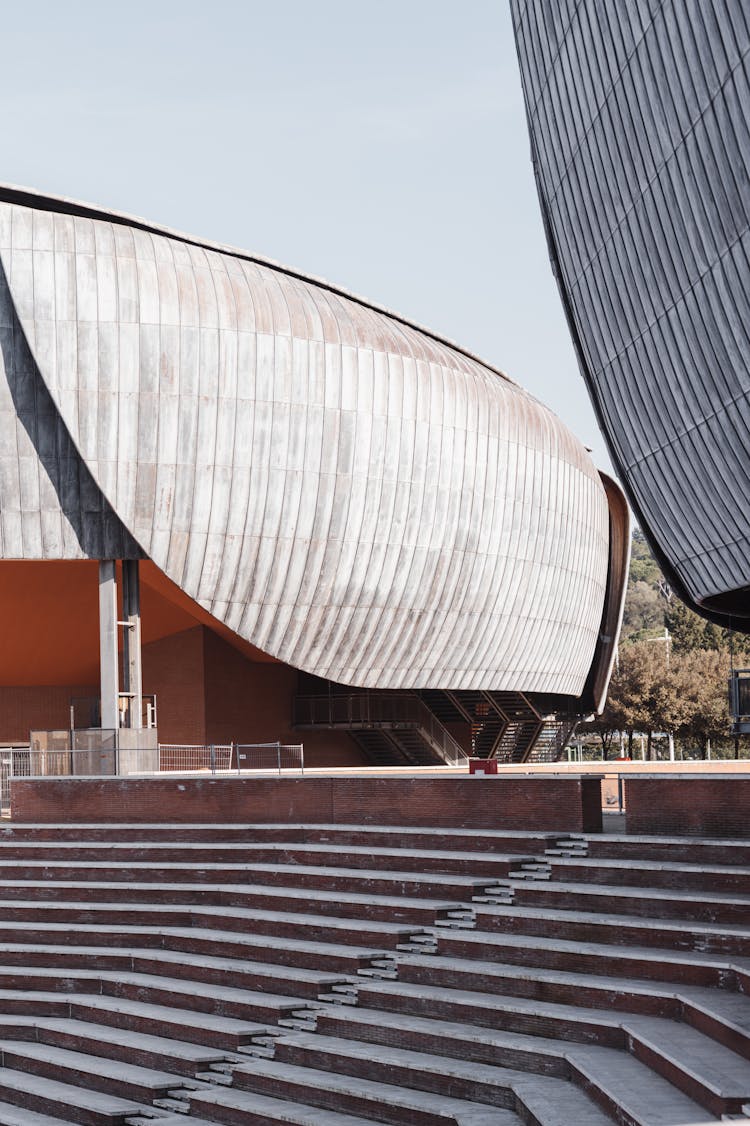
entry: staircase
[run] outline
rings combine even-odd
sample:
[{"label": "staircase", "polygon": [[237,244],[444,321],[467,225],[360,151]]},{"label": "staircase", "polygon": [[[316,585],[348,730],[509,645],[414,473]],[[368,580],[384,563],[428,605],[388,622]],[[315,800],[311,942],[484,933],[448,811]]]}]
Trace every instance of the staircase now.
[{"label": "staircase", "polygon": [[0,836],[0,1126],[179,1126],[285,1124],[304,1126],[358,1126],[375,1122],[417,1126],[520,1126],[694,1126],[750,1119],[750,842],[564,835],[393,827],[165,825],[34,826],[9,824]]}]

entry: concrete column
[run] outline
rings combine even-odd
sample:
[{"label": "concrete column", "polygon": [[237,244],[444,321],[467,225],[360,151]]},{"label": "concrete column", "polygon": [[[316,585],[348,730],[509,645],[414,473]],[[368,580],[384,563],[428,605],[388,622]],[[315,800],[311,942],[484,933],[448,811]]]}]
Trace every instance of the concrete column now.
[{"label": "concrete column", "polygon": [[119,693],[118,660],[118,627],[116,567],[114,560],[100,560],[99,565],[99,604],[101,723],[102,728],[119,730],[119,721],[118,697]]},{"label": "concrete column", "polygon": [[141,630],[139,564],[137,560],[124,560],[122,564],[123,580],[123,622],[124,626],[123,645],[123,691],[130,693],[129,728],[142,729],[142,675],[141,652]]}]

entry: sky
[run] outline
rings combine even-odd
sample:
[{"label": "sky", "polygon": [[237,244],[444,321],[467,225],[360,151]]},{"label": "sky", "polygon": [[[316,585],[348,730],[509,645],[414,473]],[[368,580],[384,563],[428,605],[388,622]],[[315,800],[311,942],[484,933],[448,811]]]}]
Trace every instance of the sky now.
[{"label": "sky", "polygon": [[549,263],[536,192],[507,0],[185,0],[131,0],[126,5],[104,0],[38,0],[32,5],[8,5],[3,13],[1,180],[125,211],[203,238],[230,244],[331,281],[433,329],[506,372],[554,410],[592,451],[598,466],[612,470],[578,369]]}]

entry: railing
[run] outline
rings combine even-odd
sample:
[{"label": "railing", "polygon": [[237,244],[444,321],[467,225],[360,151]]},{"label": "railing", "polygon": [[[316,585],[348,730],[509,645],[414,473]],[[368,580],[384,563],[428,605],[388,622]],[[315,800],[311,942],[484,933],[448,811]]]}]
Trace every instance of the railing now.
[{"label": "railing", "polygon": [[192,773],[197,772],[224,773],[254,770],[278,773],[291,770],[304,773],[304,744],[287,745],[277,742],[267,744],[159,745],[158,750],[154,747],[116,749],[112,747],[77,749],[15,747],[0,749],[0,809],[10,809],[10,782],[12,778],[110,776],[121,774]]},{"label": "railing", "polygon": [[460,745],[418,696],[407,693],[361,693],[346,695],[299,696],[295,698],[294,725],[301,727],[319,726],[351,728],[417,728],[442,761],[450,765],[466,764],[469,757]]}]

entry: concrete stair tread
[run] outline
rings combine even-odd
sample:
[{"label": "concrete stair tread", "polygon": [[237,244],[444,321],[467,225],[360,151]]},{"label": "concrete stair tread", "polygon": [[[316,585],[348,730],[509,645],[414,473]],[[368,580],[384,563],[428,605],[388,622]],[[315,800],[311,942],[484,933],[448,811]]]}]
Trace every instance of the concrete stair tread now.
[{"label": "concrete stair tread", "polygon": [[698,986],[680,987],[680,995],[689,999],[694,1005],[699,1006],[745,1033],[750,1034],[750,995],[731,992],[727,990],[703,988]]},{"label": "concrete stair tread", "polygon": [[[569,834],[565,832],[501,829],[470,829],[444,827],[389,825],[364,825],[360,823],[284,822],[283,833],[292,833],[301,831],[324,832],[342,836],[353,832],[376,836],[396,833],[401,836],[426,836],[433,832],[437,838],[466,837],[489,842],[504,838],[518,840],[536,840],[542,842],[554,842],[573,836],[581,840],[587,839],[581,834]],[[208,832],[215,836],[226,835],[230,836],[243,835],[242,843],[261,832],[279,830],[279,822],[173,822],[143,822],[88,822],[75,828],[75,839],[71,844],[106,843],[93,838],[86,839],[82,834],[99,831],[116,836],[130,832],[135,833],[139,844],[151,843],[148,834],[170,836],[171,841],[181,834],[193,832],[201,834]],[[0,828],[0,841],[16,842],[34,831],[70,830],[70,823],[30,822],[25,821]],[[205,842],[201,840],[193,842],[180,840],[180,844],[194,843],[198,848]],[[694,842],[694,838],[674,838],[683,841]],[[636,838],[658,842],[661,838]],[[633,838],[621,837],[625,841]]]},{"label": "concrete stair tread", "polygon": [[[626,1094],[636,1122],[655,1126],[684,1126],[706,1122],[706,1112],[697,1104],[639,1062],[623,1053],[586,1049],[586,1066],[598,1086],[619,1099]],[[548,1090],[551,1102],[555,1099],[556,1090],[567,1085],[569,1080],[416,1051],[379,1045],[376,1060],[378,1066],[408,1068],[444,1078],[449,1083],[454,1079],[484,1084],[491,1090],[511,1087],[523,1098],[524,1089]],[[368,1062],[373,1060],[372,1045],[345,1040],[340,1038],[301,1033],[293,1036],[279,1038],[277,1051],[286,1040],[312,1052],[319,1051]],[[596,1108],[601,1122],[609,1122],[607,1116]]]},{"label": "concrete stair tread", "polygon": [[184,1086],[185,1082],[184,1076],[114,1060],[104,1057],[63,1048],[43,1043],[0,1039],[0,1051],[17,1055],[21,1054],[30,1059],[52,1063],[62,1067],[74,1069],[81,1073],[94,1072],[103,1077],[118,1079],[129,1079],[145,1087],[153,1087],[156,1091],[166,1087]]},{"label": "concrete stair tread", "polygon": [[[417,1112],[430,1113],[447,1121],[464,1123],[468,1126],[509,1126],[520,1121],[513,1112],[500,1112],[500,1118],[496,1109],[465,1100],[412,1088],[402,1087],[374,1080],[356,1077],[270,1060],[259,1061],[241,1065],[236,1071],[248,1077],[259,1073],[281,1082],[287,1080],[310,1091],[328,1091],[342,1093],[352,1093],[373,1102],[375,1111],[379,1103],[396,1106]],[[242,1087],[227,1092],[228,1096],[246,1089]],[[222,1101],[231,1103],[231,1098]]]},{"label": "concrete stair tread", "polygon": [[[550,880],[533,882],[534,890],[540,889],[546,893],[573,893],[584,896],[605,896],[639,900],[647,897],[647,893],[653,893],[654,897],[668,901],[675,900],[697,903],[715,903],[747,906],[750,912],[750,896],[716,892],[703,892],[692,889],[681,891],[667,888],[638,886],[634,887],[623,885],[578,883],[567,881]],[[510,878],[513,888],[529,887],[529,881]]]},{"label": "concrete stair tread", "polygon": [[[677,937],[688,933],[708,936],[716,934],[736,935],[750,940],[750,927],[741,927],[733,923],[709,923],[698,921],[677,920],[673,918],[636,917],[575,909],[570,910],[552,907],[543,908],[522,904],[510,906],[476,903],[477,929],[481,930],[482,918],[506,918],[518,922],[526,918],[531,920],[581,923],[593,926],[604,924],[619,928],[626,934],[628,929],[639,930],[656,930],[673,931]],[[611,944],[616,950],[618,946],[627,947],[627,942]],[[548,886],[548,884],[535,881],[534,888]]]},{"label": "concrete stair tread", "polygon": [[0,1088],[5,1094],[6,1100],[8,1091],[15,1091],[21,1094],[28,1092],[56,1102],[63,1106],[78,1107],[105,1115],[118,1116],[143,1112],[145,1108],[143,1104],[116,1096],[64,1083],[36,1075],[7,1068],[0,1067]]},{"label": "concrete stair tread", "polygon": [[[346,847],[346,855],[373,858],[407,857],[411,859],[468,860],[517,863],[535,858],[533,854],[491,852],[416,848],[397,848],[374,845],[347,845]],[[200,869],[209,869],[227,867],[247,868],[253,864],[253,854],[259,852],[280,853],[302,851],[307,855],[325,855],[341,848],[339,842],[287,841],[248,841],[239,846],[243,859],[239,861],[204,861],[205,852],[210,851],[211,845],[203,845],[199,851],[201,856]],[[130,842],[110,844],[110,851],[143,848],[175,850],[175,843],[160,843]],[[42,859],[22,861],[31,865],[65,867],[77,862],[69,857],[65,860]],[[145,867],[154,865],[163,867],[168,870],[187,866],[183,863],[172,861],[142,861],[135,859],[133,863]],[[80,861],[80,863],[90,863],[92,867],[111,866],[114,861],[119,863],[119,857],[109,861]],[[3,859],[0,849],[0,870],[6,866],[20,863],[15,858]],[[70,850],[86,847],[82,842],[67,845]],[[216,845],[226,849],[231,849],[232,845]],[[99,848],[99,844],[89,844],[89,848]]]},{"label": "concrete stair tread", "polygon": [[[140,1032],[134,1033],[125,1029],[73,1019],[36,1016],[0,1016],[0,1037],[6,1029],[21,1026],[42,1030],[56,1031],[100,1044],[118,1045],[124,1048],[135,1048],[171,1055],[199,1066],[207,1066],[211,1063],[227,1059],[229,1055],[226,1051],[214,1049],[190,1042]],[[12,1038],[12,1032],[7,1038]]]},{"label": "concrete stair tread", "polygon": [[[149,959],[171,965],[203,967],[230,972],[249,972],[272,979],[281,974],[286,978],[323,987],[341,979],[343,975],[303,968],[281,966],[275,963],[254,962],[242,959],[200,955],[184,952],[159,949],[120,947],[87,947],[71,946],[47,949],[52,953],[85,955],[92,958],[121,957],[125,960],[140,959]],[[162,981],[167,980],[137,971],[129,973],[111,969],[94,970],[65,968],[65,977],[91,976],[120,981],[142,976],[149,980]],[[191,990],[196,986],[198,991],[224,996],[218,990],[225,988],[214,984],[208,985],[189,977]],[[26,944],[0,944],[0,961],[3,954],[12,950],[24,953],[34,948]],[[23,970],[31,976],[56,972],[56,966],[43,967],[36,965]],[[14,967],[0,965],[0,983],[3,973],[12,973]],[[175,982],[184,980],[179,978],[168,980]]]},{"label": "concrete stair tread", "polygon": [[[372,1126],[373,1119],[319,1108],[304,1104],[254,1093],[221,1088],[201,1093],[197,1106],[208,1106],[229,1107],[244,1121],[249,1121],[255,1126],[275,1126],[279,1123],[288,1123],[294,1126]],[[196,1120],[191,1113],[187,1119],[183,1115],[181,1126],[191,1126]],[[218,1116],[210,1122],[221,1121]],[[160,1122],[154,1126],[161,1126]]]},{"label": "concrete stair tread", "polygon": [[71,1120],[58,1118],[9,1103],[0,1102],[0,1126],[72,1126]]},{"label": "concrete stair tread", "polygon": [[[182,1018],[185,1024],[217,1031],[260,1036],[268,1031],[268,1025],[191,1010],[110,996],[80,993],[68,994],[59,992],[39,990],[16,990],[0,989],[0,1006],[6,1001],[36,1001],[40,1003],[58,1002],[70,1006],[102,1009],[107,1011],[146,1017],[167,1023]],[[305,1004],[299,999],[293,999],[299,1009]]]},{"label": "concrete stair tread", "polygon": [[[0,903],[3,889],[20,888],[31,890],[38,888],[61,891],[83,888],[107,892],[125,889],[131,891],[168,892],[188,890],[192,893],[208,892],[226,894],[260,894],[272,897],[292,898],[296,896],[309,900],[347,904],[370,904],[374,900],[379,904],[389,907],[412,906],[431,910],[452,909],[461,905],[455,898],[444,901],[415,896],[409,897],[382,895],[376,892],[360,893],[340,891],[328,891],[316,888],[275,886],[267,884],[181,883],[122,881],[76,881],[72,880],[14,881],[0,881]],[[475,890],[476,880],[467,886],[467,894]],[[483,888],[488,884],[486,879],[478,883]]]}]

